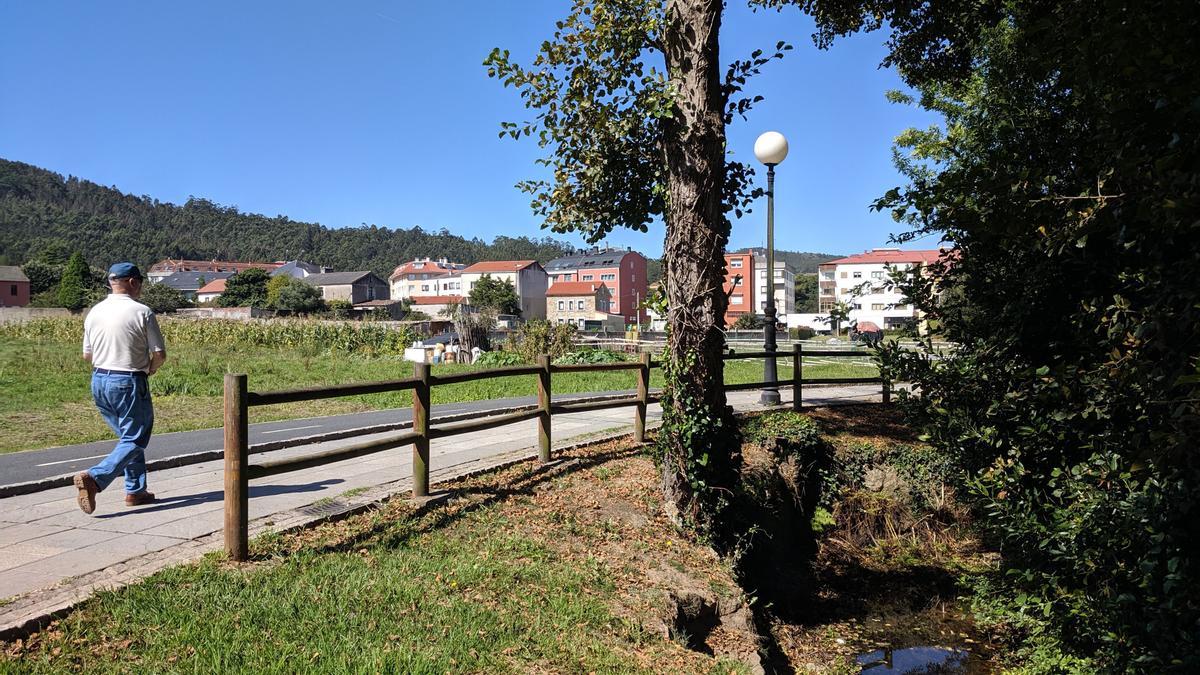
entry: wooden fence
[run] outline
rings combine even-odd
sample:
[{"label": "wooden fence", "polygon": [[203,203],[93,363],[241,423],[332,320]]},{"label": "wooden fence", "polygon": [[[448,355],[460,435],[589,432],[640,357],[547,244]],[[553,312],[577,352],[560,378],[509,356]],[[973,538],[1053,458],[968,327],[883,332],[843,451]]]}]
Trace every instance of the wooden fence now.
[{"label": "wooden fence", "polygon": [[[647,407],[660,398],[650,392],[650,370],[660,365],[644,352],[638,362],[566,365],[554,365],[548,356],[542,354],[537,365],[504,367],[443,375],[432,375],[429,363],[414,363],[414,377],[388,381],[303,388],[262,393],[248,391],[248,377],[244,374],[226,374],[224,382],[224,541],[226,554],[233,560],[244,561],[248,555],[248,516],[249,480],[355,458],[412,445],[412,496],[421,498],[429,494],[430,440],[492,428],[537,418],[539,458],[543,463],[551,460],[552,415],[630,406],[634,408],[634,441],[645,441]],[[377,439],[301,456],[269,460],[249,465],[248,407],[405,390],[412,390],[412,429]],[[430,426],[431,391],[434,387],[462,382],[523,375],[537,375],[537,407],[478,419]],[[637,393],[624,397],[554,403],[552,399],[552,377],[553,373],[615,371],[637,371]],[[793,409],[800,410],[803,384],[881,384],[884,403],[890,402],[890,383],[878,377],[803,380],[803,357],[862,357],[865,353],[841,351],[803,352],[799,342],[793,348]],[[724,359],[788,358],[786,353],[753,352],[726,353]],[[789,384],[785,382],[756,382],[725,385],[726,392]]]}]

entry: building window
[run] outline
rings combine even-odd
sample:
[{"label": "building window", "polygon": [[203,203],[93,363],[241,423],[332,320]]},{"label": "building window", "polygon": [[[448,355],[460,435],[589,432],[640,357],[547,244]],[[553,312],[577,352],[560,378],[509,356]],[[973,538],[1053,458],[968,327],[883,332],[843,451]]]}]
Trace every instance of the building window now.
[{"label": "building window", "polygon": [[840,275],[841,278],[844,279],[848,277],[848,273],[843,271]]},{"label": "building window", "polygon": [[833,280],[835,276],[834,272],[822,272],[820,277],[824,280]]},{"label": "building window", "polygon": [[732,259],[730,262],[730,267],[732,268],[739,269],[743,267],[743,260],[739,258],[737,259]]},{"label": "building window", "polygon": [[853,273],[853,278],[858,279],[862,278],[862,273],[858,271],[854,272]]},{"label": "building window", "polygon": [[421,287],[422,292],[428,292],[429,288],[428,284],[423,284]]},{"label": "building window", "polygon": [[742,277],[739,275],[734,277],[732,284],[735,287],[741,285],[743,281]]},{"label": "building window", "polygon": [[604,281],[608,281],[615,280],[615,274],[601,274],[600,280]]},{"label": "building window", "polygon": [[585,281],[590,281],[594,279],[593,275],[589,274],[582,276],[582,280]]},{"label": "building window", "polygon": [[862,305],[858,303],[854,303],[853,305],[852,303],[852,309],[855,310],[860,310],[862,309]]},{"label": "building window", "polygon": [[568,309],[570,310],[574,310],[575,308],[575,302],[574,300],[570,300],[569,302],[568,300]]},{"label": "building window", "polygon": [[560,311],[564,310],[565,305],[565,301],[559,300],[558,303],[558,310]]},{"label": "building window", "polygon": [[18,287],[16,284],[12,284],[11,286],[10,284],[10,295],[15,296],[18,294]]},{"label": "building window", "polygon": [[882,271],[871,271],[870,275],[872,279],[881,279],[885,278],[885,273]]},{"label": "building window", "polygon": [[743,305],[743,295],[733,295],[730,300],[730,304],[735,305]]},{"label": "building window", "polygon": [[872,303],[871,308],[874,311],[881,311],[886,308],[885,304],[881,303]]}]

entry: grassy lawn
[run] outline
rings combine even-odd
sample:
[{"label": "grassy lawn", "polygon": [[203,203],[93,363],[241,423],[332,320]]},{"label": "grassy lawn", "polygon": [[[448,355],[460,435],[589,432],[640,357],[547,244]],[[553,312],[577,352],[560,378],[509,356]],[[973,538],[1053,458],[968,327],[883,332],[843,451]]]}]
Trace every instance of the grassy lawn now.
[{"label": "grassy lawn", "polygon": [[288,672],[386,672],[390,673],[513,672],[623,673],[628,672],[745,672],[740,663],[691,651],[655,631],[656,603],[666,598],[659,581],[686,571],[692,582],[728,597],[737,593],[725,568],[711,552],[679,536],[659,511],[656,475],[651,461],[631,450],[608,444],[574,454],[576,462],[545,472],[526,465],[441,486],[454,492],[456,500],[417,517],[399,498],[374,511],[292,535],[263,537],[252,542],[253,562],[235,566],[212,554],[199,563],[167,570],[125,589],[102,593],[44,631],[18,643],[0,643],[1,672]]},{"label": "grassy lawn", "polygon": [[[412,364],[397,357],[379,357],[260,348],[209,348],[202,350],[184,347],[172,351],[168,363],[151,381],[155,400],[157,433],[217,427],[221,424],[221,397],[224,372],[248,372],[251,391],[264,391],[304,386],[395,379],[412,376]],[[77,345],[10,338],[0,343],[0,386],[7,396],[0,397],[0,453],[107,439],[112,436],[90,401],[90,366],[79,358]],[[257,408],[251,409],[251,423],[402,407],[412,404],[409,391]],[[434,404],[535,395],[536,376],[521,376],[435,387],[432,397]],[[637,386],[633,372],[555,374],[552,385],[556,394],[627,389]],[[871,376],[878,371],[866,360],[852,362],[816,358],[805,364],[805,378]],[[729,384],[762,380],[762,361],[729,361],[725,378]],[[468,365],[435,365],[434,373],[448,373],[474,369]],[[791,359],[779,360],[779,379],[791,379]],[[661,372],[652,373],[652,386],[661,386]]]}]

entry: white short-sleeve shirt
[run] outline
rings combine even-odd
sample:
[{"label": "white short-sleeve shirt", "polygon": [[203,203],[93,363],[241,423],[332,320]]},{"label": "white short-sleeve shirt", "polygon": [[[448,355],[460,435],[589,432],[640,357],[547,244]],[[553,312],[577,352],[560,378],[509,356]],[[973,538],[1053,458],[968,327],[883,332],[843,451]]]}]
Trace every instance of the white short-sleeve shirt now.
[{"label": "white short-sleeve shirt", "polygon": [[149,372],[151,352],[165,352],[165,345],[154,312],[128,295],[113,293],[92,308],[85,319],[83,342],[83,353],[92,355],[92,367],[120,371],[134,371]]}]

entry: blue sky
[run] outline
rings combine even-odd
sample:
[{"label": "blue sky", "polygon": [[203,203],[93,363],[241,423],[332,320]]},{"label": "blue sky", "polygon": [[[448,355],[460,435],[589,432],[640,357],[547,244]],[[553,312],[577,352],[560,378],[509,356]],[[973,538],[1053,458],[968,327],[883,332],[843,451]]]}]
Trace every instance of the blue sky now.
[{"label": "blue sky", "polygon": [[[439,229],[490,240],[496,234],[546,236],[515,183],[536,174],[537,143],[497,138],[499,122],[528,118],[515,92],[486,77],[481,61],[497,45],[526,62],[566,10],[566,0],[403,2],[90,2],[0,0],[0,156],[180,204],[193,194],[249,211],[342,227],[362,224]],[[722,56],[727,61],[785,39],[797,47],[750,86],[766,98],[745,122],[738,119],[728,135],[733,152],[752,160],[753,140],[764,130],[778,130],[790,138],[791,154],[777,170],[777,248],[848,254],[884,244],[897,227],[887,215],[868,211],[871,200],[902,181],[891,165],[891,138],[908,126],[927,126],[935,120],[925,112],[886,103],[883,92],[900,85],[894,73],[876,68],[883,55],[883,34],[856,36],[823,53],[811,45],[812,22],[795,11],[753,13],[731,0],[723,31]],[[765,217],[762,207],[733,226],[732,247],[763,244]],[[615,232],[608,242],[660,255],[663,231],[656,226],[649,233]],[[576,236],[553,235],[580,244]]]}]

